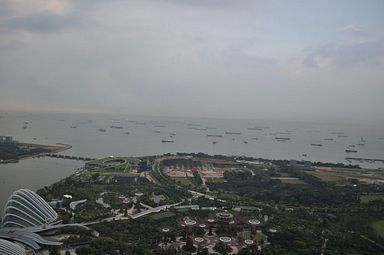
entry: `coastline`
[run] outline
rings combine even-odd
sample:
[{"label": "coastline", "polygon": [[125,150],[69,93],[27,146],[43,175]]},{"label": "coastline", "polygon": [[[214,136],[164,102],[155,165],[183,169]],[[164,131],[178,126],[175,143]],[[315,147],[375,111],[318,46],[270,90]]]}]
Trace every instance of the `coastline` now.
[{"label": "coastline", "polygon": [[[60,143],[56,143],[56,145],[46,145],[42,144],[26,143],[18,143],[18,147],[26,148],[31,151],[36,150],[46,150],[45,154],[46,153],[58,153],[72,148],[72,146],[68,144]],[[37,156],[41,154],[42,153],[31,153],[20,156],[15,157],[17,158],[5,160],[0,160],[0,164],[17,163],[19,162],[19,160],[25,159]]]},{"label": "coastline", "polygon": [[32,149],[44,149],[49,150],[50,153],[56,153],[64,151],[72,148],[72,146],[68,144],[60,143],[56,143],[56,145],[46,145],[42,144],[24,143],[18,143],[22,146],[27,146]]}]

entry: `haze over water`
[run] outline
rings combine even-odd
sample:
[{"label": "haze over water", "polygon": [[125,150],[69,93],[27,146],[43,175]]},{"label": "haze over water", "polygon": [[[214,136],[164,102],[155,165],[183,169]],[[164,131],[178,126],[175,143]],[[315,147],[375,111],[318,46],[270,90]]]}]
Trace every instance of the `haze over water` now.
[{"label": "haze over water", "polygon": [[[64,143],[74,146],[62,154],[95,157],[103,157],[111,155],[132,156],[152,155],[168,153],[185,152],[201,152],[211,154],[242,155],[272,159],[304,159],[313,161],[349,163],[344,158],[349,156],[354,157],[384,159],[384,140],[380,139],[384,137],[384,129],[367,124],[355,125],[330,124],[309,122],[258,120],[237,120],[223,119],[147,117],[118,115],[27,113],[7,113],[1,118],[0,131],[1,135],[9,135],[22,142],[49,144]],[[282,142],[276,141],[275,137],[289,137],[290,141]],[[345,150],[351,147],[359,152],[347,154]],[[162,143],[161,140],[173,140],[175,143]],[[23,121],[28,121],[27,128],[23,128]],[[222,135],[222,137],[209,137],[207,135]],[[230,131],[239,134],[225,134]],[[311,145],[322,143],[321,147]],[[332,137],[333,141],[323,140]],[[370,165],[366,166],[380,167],[380,165]],[[111,126],[117,126],[122,128],[111,128]],[[98,131],[105,128],[106,132]],[[249,130],[255,128],[260,130]]]},{"label": "haze over water", "polygon": [[[345,157],[384,159],[384,28],[384,0],[301,1],[239,0],[132,0],[128,1],[22,0],[1,0],[0,5],[0,135],[12,136],[21,142],[54,145],[58,143],[70,144],[73,148],[60,153],[66,155],[91,157],[155,155],[182,152],[248,156],[269,159],[291,159],[354,164],[369,168],[384,168],[384,163],[348,162]],[[74,173],[85,162],[50,158],[29,158],[14,164],[0,165],[0,212],[9,194],[20,188],[39,189]],[[93,112],[105,112],[117,114],[90,114]],[[184,116],[180,117],[148,117],[144,116]],[[69,113],[49,113],[45,112],[73,112]],[[357,150],[349,154],[345,150]]]},{"label": "haze over water", "polygon": [[[157,155],[168,153],[187,152],[230,155],[244,155],[257,158],[276,159],[292,159],[340,163],[348,163],[344,157],[354,157],[384,159],[384,136],[384,130],[367,124],[361,125],[349,125],[291,121],[211,119],[205,118],[179,118],[132,116],[104,114],[97,114],[2,112],[0,120],[0,135],[12,136],[21,142],[54,145],[58,143],[70,144],[72,148],[61,153],[65,155],[93,157],[122,156],[134,156]],[[81,166],[85,162],[59,159],[42,158],[22,160],[15,164],[0,165],[0,176],[1,188],[0,207],[11,193],[16,189],[25,187],[35,190],[59,180],[74,173],[76,168]],[[358,163],[362,166],[370,168],[384,167],[383,163]],[[285,142],[276,141],[276,137],[291,138]],[[347,148],[356,149],[358,153],[345,153]],[[334,132],[342,132],[345,137],[339,137]],[[162,140],[172,140],[174,143],[163,143]],[[209,137],[207,135],[220,135],[223,137]],[[321,148],[311,144],[322,144]],[[225,134],[230,131],[239,134]],[[323,140],[332,137],[333,141]],[[364,146],[356,145],[363,142]],[[112,126],[124,128],[110,128]],[[105,128],[105,132],[98,131]]]}]

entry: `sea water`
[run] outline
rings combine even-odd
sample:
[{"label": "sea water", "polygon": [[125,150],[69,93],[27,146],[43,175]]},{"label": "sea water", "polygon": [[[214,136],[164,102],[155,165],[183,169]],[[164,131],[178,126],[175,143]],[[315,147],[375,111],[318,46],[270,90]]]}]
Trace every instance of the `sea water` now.
[{"label": "sea water", "polygon": [[[166,153],[187,152],[230,155],[243,155],[257,158],[276,159],[294,159],[338,163],[357,164],[369,168],[383,168],[384,164],[380,162],[364,163],[355,161],[348,162],[345,157],[352,157],[378,159],[384,159],[384,127],[365,123],[349,124],[280,120],[242,120],[198,118],[178,118],[133,116],[118,114],[37,113],[9,112],[0,112],[0,135],[12,136],[20,142],[54,145],[58,143],[70,144],[72,148],[60,153],[65,155],[91,157],[157,155]],[[83,163],[69,160],[45,159],[35,159],[23,160],[15,164],[0,165],[1,199],[8,196],[14,189],[28,187],[34,190],[69,175]],[[31,181],[31,176],[39,176],[33,181],[33,185],[28,185]],[[357,153],[346,153],[346,149],[357,150]],[[285,141],[278,141],[276,137],[290,138]],[[9,174],[15,171],[19,174],[11,178]],[[223,137],[211,137],[206,135],[218,135]],[[39,174],[39,168],[45,169]],[[319,143],[323,146],[313,146]],[[173,142],[162,142],[164,140]],[[330,138],[334,140],[324,140]]]}]

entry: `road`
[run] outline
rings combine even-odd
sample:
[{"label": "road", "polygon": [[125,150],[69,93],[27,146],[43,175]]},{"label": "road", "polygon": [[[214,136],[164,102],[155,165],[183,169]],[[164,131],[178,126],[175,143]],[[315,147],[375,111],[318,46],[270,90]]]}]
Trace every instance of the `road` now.
[{"label": "road", "polygon": [[[172,204],[164,205],[156,207],[152,207],[148,205],[141,203],[140,203],[146,210],[140,212],[129,217],[127,216],[123,216],[119,215],[119,216],[108,217],[100,220],[82,223],[85,226],[99,223],[104,222],[109,222],[119,220],[121,220],[136,219],[152,213],[155,213],[166,210],[172,207],[182,204],[185,201],[180,201],[180,202]],[[161,158],[155,159],[154,163],[152,166],[152,171],[158,173],[158,175],[166,179],[168,177],[165,177],[160,168],[160,164],[162,160],[169,158],[176,158],[174,157],[168,157],[166,158]],[[208,199],[216,199],[215,196],[210,195],[192,190],[186,190],[190,193],[195,197],[204,197]],[[157,180],[156,178],[151,178],[152,181],[159,184],[161,180]],[[185,188],[174,183],[174,185],[181,189]],[[224,200],[218,200],[222,202],[227,202]]]}]

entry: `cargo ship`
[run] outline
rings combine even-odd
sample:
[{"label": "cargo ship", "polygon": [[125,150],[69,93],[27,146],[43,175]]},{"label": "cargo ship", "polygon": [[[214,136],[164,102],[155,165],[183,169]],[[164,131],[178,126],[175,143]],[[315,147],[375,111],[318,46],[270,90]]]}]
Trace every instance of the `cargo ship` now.
[{"label": "cargo ship", "polygon": [[165,143],[174,143],[174,140],[163,140],[160,142]]},{"label": "cargo ship", "polygon": [[208,134],[205,136],[210,137],[224,137],[221,135]]},{"label": "cargo ship", "polygon": [[288,141],[291,139],[288,137],[276,137],[274,138],[278,141]]},{"label": "cargo ship", "polygon": [[346,149],[345,152],[348,153],[356,153],[357,151],[358,150],[354,150]]},{"label": "cargo ship", "polygon": [[225,134],[235,135],[239,135],[242,133],[238,132],[232,132],[226,131]]},{"label": "cargo ship", "polygon": [[318,143],[314,143],[310,145],[315,146],[321,147],[323,145]]}]

